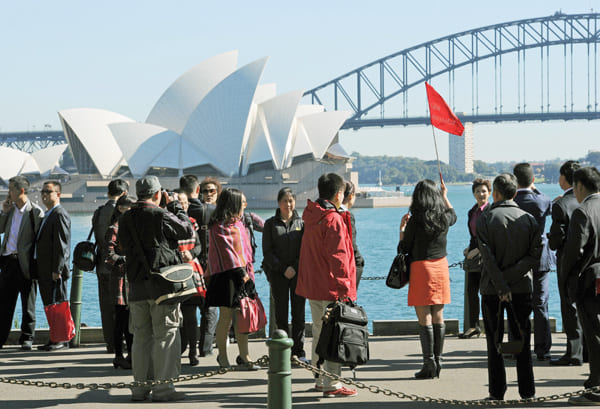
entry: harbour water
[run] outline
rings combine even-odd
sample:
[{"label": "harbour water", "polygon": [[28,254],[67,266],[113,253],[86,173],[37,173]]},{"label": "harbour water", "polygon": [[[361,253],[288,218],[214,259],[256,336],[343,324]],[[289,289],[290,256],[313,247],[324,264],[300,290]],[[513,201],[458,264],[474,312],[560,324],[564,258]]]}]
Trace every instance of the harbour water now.
[{"label": "harbour water", "polygon": [[[359,247],[366,261],[363,277],[385,277],[394,258],[399,236],[399,225],[401,217],[406,213],[406,208],[354,209]],[[386,287],[384,280],[361,280],[358,293],[358,303],[366,308],[370,320],[393,320],[416,319],[414,309],[407,306],[407,288],[396,290]],[[448,186],[450,200],[455,208],[458,218],[457,224],[450,228],[448,239],[448,263],[453,264],[463,260],[463,249],[468,245],[469,239],[467,228],[467,212],[475,202],[469,185]],[[89,326],[101,326],[96,277],[91,273],[84,273],[82,313],[82,322]],[[464,272],[459,266],[450,269],[452,301],[445,308],[445,317],[459,320],[462,329],[464,289]],[[91,214],[73,214],[72,219],[72,246],[86,238],[91,226]],[[560,306],[555,272],[550,272],[550,299],[549,304],[550,316],[555,317],[557,321],[557,328],[561,329]],[[269,287],[264,274],[256,274],[256,286],[266,309],[269,297]],[[563,193],[558,185],[542,185],[537,187],[552,199]],[[38,294],[37,311],[37,328],[48,328],[41,301]],[[255,269],[260,269],[262,254],[260,243],[261,234],[257,233],[258,246]],[[273,215],[275,210],[252,210],[265,219]],[[20,301],[18,303],[14,318],[16,329],[20,324]],[[306,309],[306,320],[311,321],[309,306]],[[551,221],[549,217],[545,226],[548,231]],[[412,189],[406,188],[409,193]]]}]

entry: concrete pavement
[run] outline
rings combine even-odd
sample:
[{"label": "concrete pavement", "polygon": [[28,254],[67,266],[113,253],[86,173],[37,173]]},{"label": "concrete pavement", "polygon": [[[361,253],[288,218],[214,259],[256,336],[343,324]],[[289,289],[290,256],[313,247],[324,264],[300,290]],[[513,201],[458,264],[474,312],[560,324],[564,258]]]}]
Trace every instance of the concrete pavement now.
[{"label": "concrete pavement", "polygon": [[[462,340],[453,335],[446,338],[444,364],[440,379],[428,380],[415,380],[412,375],[421,367],[420,344],[417,336],[380,336],[371,338],[370,347],[371,358],[368,364],[357,369],[357,380],[369,385],[376,385],[409,394],[462,400],[479,399],[487,396],[487,368],[485,338]],[[267,370],[255,372],[233,372],[208,378],[178,383],[177,390],[187,393],[187,400],[174,403],[131,402],[129,389],[87,390],[56,388],[44,388],[0,383],[0,409],[69,408],[85,409],[98,408],[133,408],[141,405],[159,407],[166,405],[179,408],[267,408]],[[104,346],[97,344],[83,344],[80,348],[53,352],[21,352],[17,346],[9,345],[0,350],[0,377],[63,383],[112,383],[132,381],[131,371],[112,369],[112,356],[106,353]],[[292,376],[293,406],[297,408],[315,408],[326,407],[330,409],[456,407],[456,406],[410,401],[359,390],[359,396],[348,398],[323,398],[321,393],[313,391],[314,381],[310,372],[302,368],[294,368]],[[539,362],[534,359],[534,370],[538,397],[580,390],[589,370],[587,365],[576,367],[551,367],[547,362]],[[200,366],[189,367],[187,356],[182,356],[182,376],[218,369],[215,357],[200,358]],[[509,385],[505,399],[518,399],[515,361],[507,361],[507,377]],[[264,340],[252,340],[250,344],[251,355],[255,358],[268,354]],[[565,338],[563,334],[553,334],[553,351],[556,358],[565,351]],[[564,400],[532,404],[525,407],[572,407]],[[234,361],[237,354],[236,344],[229,346],[230,361]],[[345,369],[342,375],[351,377],[351,372]],[[310,349],[310,338],[305,348]]]}]

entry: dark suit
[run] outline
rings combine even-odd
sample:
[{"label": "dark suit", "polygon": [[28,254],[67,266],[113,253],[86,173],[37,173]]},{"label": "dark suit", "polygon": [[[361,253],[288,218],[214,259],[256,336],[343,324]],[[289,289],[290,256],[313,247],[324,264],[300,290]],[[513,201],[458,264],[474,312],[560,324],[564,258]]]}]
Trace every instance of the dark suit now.
[{"label": "dark suit", "polygon": [[576,359],[582,362],[583,356],[583,331],[577,315],[576,304],[569,299],[567,285],[567,272],[562,270],[562,262],[564,255],[564,247],[567,237],[570,218],[574,210],[580,206],[573,193],[572,189],[565,191],[564,195],[555,202],[552,207],[552,223],[548,236],[549,246],[552,250],[556,250],[557,263],[558,286],[561,305],[561,311],[563,331],[566,335],[567,339],[567,348],[565,357],[569,359]]},{"label": "dark suit", "polygon": [[[208,227],[208,223],[212,214],[215,210],[215,206],[211,204],[205,204],[196,198],[189,198],[189,206],[187,212],[189,216],[194,218],[198,225],[199,229],[197,233],[200,240],[201,249],[201,253],[198,258],[204,270],[207,271],[208,249],[209,242]],[[211,354],[213,349],[213,342],[215,334],[218,317],[218,307],[209,307],[206,302],[201,308],[200,338],[199,342],[200,356],[205,356]]]},{"label": "dark suit", "polygon": [[547,239],[544,233],[545,229],[546,217],[551,214],[551,199],[536,189],[537,190],[518,190],[514,200],[521,208],[533,216],[538,224],[543,246],[542,253],[539,264],[533,270],[533,291],[532,295],[534,324],[534,351],[539,358],[542,358],[549,353],[552,343],[548,309],[549,291],[549,277],[548,273],[555,263],[554,257],[553,253],[549,250]]},{"label": "dark suit", "polygon": [[111,267],[104,262],[108,256],[106,233],[108,229],[112,215],[116,206],[116,200],[110,199],[104,205],[99,207],[95,212],[92,220],[94,236],[97,244],[98,262],[96,269],[96,273],[98,281],[98,292],[102,326],[104,340],[109,350],[114,350],[113,340],[114,334],[114,316],[115,310],[114,301],[115,297],[111,293],[111,280],[110,282]]},{"label": "dark suit", "polygon": [[16,253],[8,254],[7,243],[10,235],[15,233],[10,230],[16,208],[12,207],[9,212],[0,214],[0,233],[5,233],[0,248],[0,299],[0,346],[4,345],[11,330],[17,298],[20,294],[21,299],[22,315],[20,343],[29,340],[33,340],[36,322],[35,313],[35,305],[37,294],[37,284],[31,270],[31,260],[36,233],[39,228],[44,212],[40,207],[27,201],[17,233]]},{"label": "dark suit", "polygon": [[496,346],[496,337],[504,331],[503,326],[498,326],[499,318],[499,294],[512,293],[512,308],[508,313],[518,322],[523,331],[524,347],[517,356],[517,372],[519,393],[522,398],[529,398],[535,396],[535,389],[530,348],[531,327],[529,318],[532,308],[531,292],[532,288],[530,271],[538,262],[541,251],[541,240],[537,223],[533,217],[518,207],[513,200],[495,202],[482,213],[477,222],[477,235],[483,262],[481,285],[482,303],[482,310],[486,335],[488,362],[489,393],[492,398],[503,399],[507,387],[504,361]]},{"label": "dark suit", "polygon": [[[600,298],[597,292],[597,282],[600,278],[600,217],[600,194],[593,194],[584,199],[580,206],[573,211],[569,226],[567,240],[564,247],[561,269],[567,276],[569,296],[577,305],[577,310],[582,326],[589,358],[590,374],[584,384],[585,388],[600,386]],[[600,401],[600,393],[596,393],[596,399]]]},{"label": "dark suit", "polygon": [[[36,257],[40,294],[44,305],[48,305],[54,302],[63,301],[67,299],[67,289],[66,282],[70,276],[69,262],[70,258],[70,247],[71,225],[70,217],[66,211],[62,206],[58,205],[52,209],[47,211],[36,239]],[[59,273],[61,278],[55,299],[53,299],[53,292],[55,284],[52,278],[52,273]]]}]

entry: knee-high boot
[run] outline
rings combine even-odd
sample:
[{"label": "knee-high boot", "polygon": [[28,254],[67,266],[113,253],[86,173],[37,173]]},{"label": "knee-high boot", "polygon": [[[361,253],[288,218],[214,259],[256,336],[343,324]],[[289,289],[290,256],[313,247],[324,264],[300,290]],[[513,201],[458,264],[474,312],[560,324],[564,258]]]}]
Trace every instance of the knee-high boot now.
[{"label": "knee-high boot", "polygon": [[434,342],[433,327],[431,324],[426,326],[419,326],[419,332],[424,362],[421,370],[415,374],[415,379],[429,379],[433,378],[437,375],[437,371],[433,353]]},{"label": "knee-high boot", "polygon": [[433,348],[434,354],[434,358],[436,366],[436,374],[438,378],[441,371],[442,365],[442,357],[445,335],[446,324],[442,323],[443,324],[433,324],[433,328],[434,344]]}]

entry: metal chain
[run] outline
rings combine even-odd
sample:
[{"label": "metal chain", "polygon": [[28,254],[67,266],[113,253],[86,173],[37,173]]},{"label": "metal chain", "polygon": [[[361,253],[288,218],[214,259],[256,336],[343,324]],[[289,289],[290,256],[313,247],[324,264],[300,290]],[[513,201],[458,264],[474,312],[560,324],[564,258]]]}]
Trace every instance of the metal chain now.
[{"label": "metal chain", "polygon": [[[84,389],[96,390],[101,389],[107,390],[112,389],[121,389],[146,386],[149,387],[165,384],[171,384],[201,379],[224,374],[229,372],[244,371],[244,366],[233,366],[229,368],[221,368],[218,370],[178,377],[165,380],[160,380],[141,382],[136,381],[128,383],[123,382],[115,383],[88,383],[90,384],[78,383],[73,384],[66,382],[62,383],[56,382],[35,381],[23,379],[10,378],[0,377],[0,383],[29,386],[83,390]],[[269,363],[269,357],[266,354],[254,362],[262,367],[268,367]]]},{"label": "metal chain", "polygon": [[336,375],[325,371],[312,365],[301,361],[296,357],[292,357],[293,363],[310,371],[314,374],[321,376],[326,376],[334,380],[339,381],[345,384],[354,386],[360,389],[365,389],[372,393],[380,393],[386,396],[393,396],[402,399],[407,399],[413,401],[419,401],[432,403],[456,405],[469,406],[494,406],[517,405],[544,402],[565,399],[573,397],[595,392],[600,392],[600,386],[565,393],[559,395],[557,394],[534,398],[515,400],[487,400],[483,399],[475,400],[462,400],[439,398],[432,397],[393,391],[391,389],[385,388],[375,385],[368,385],[362,382],[353,380],[353,379]]}]

